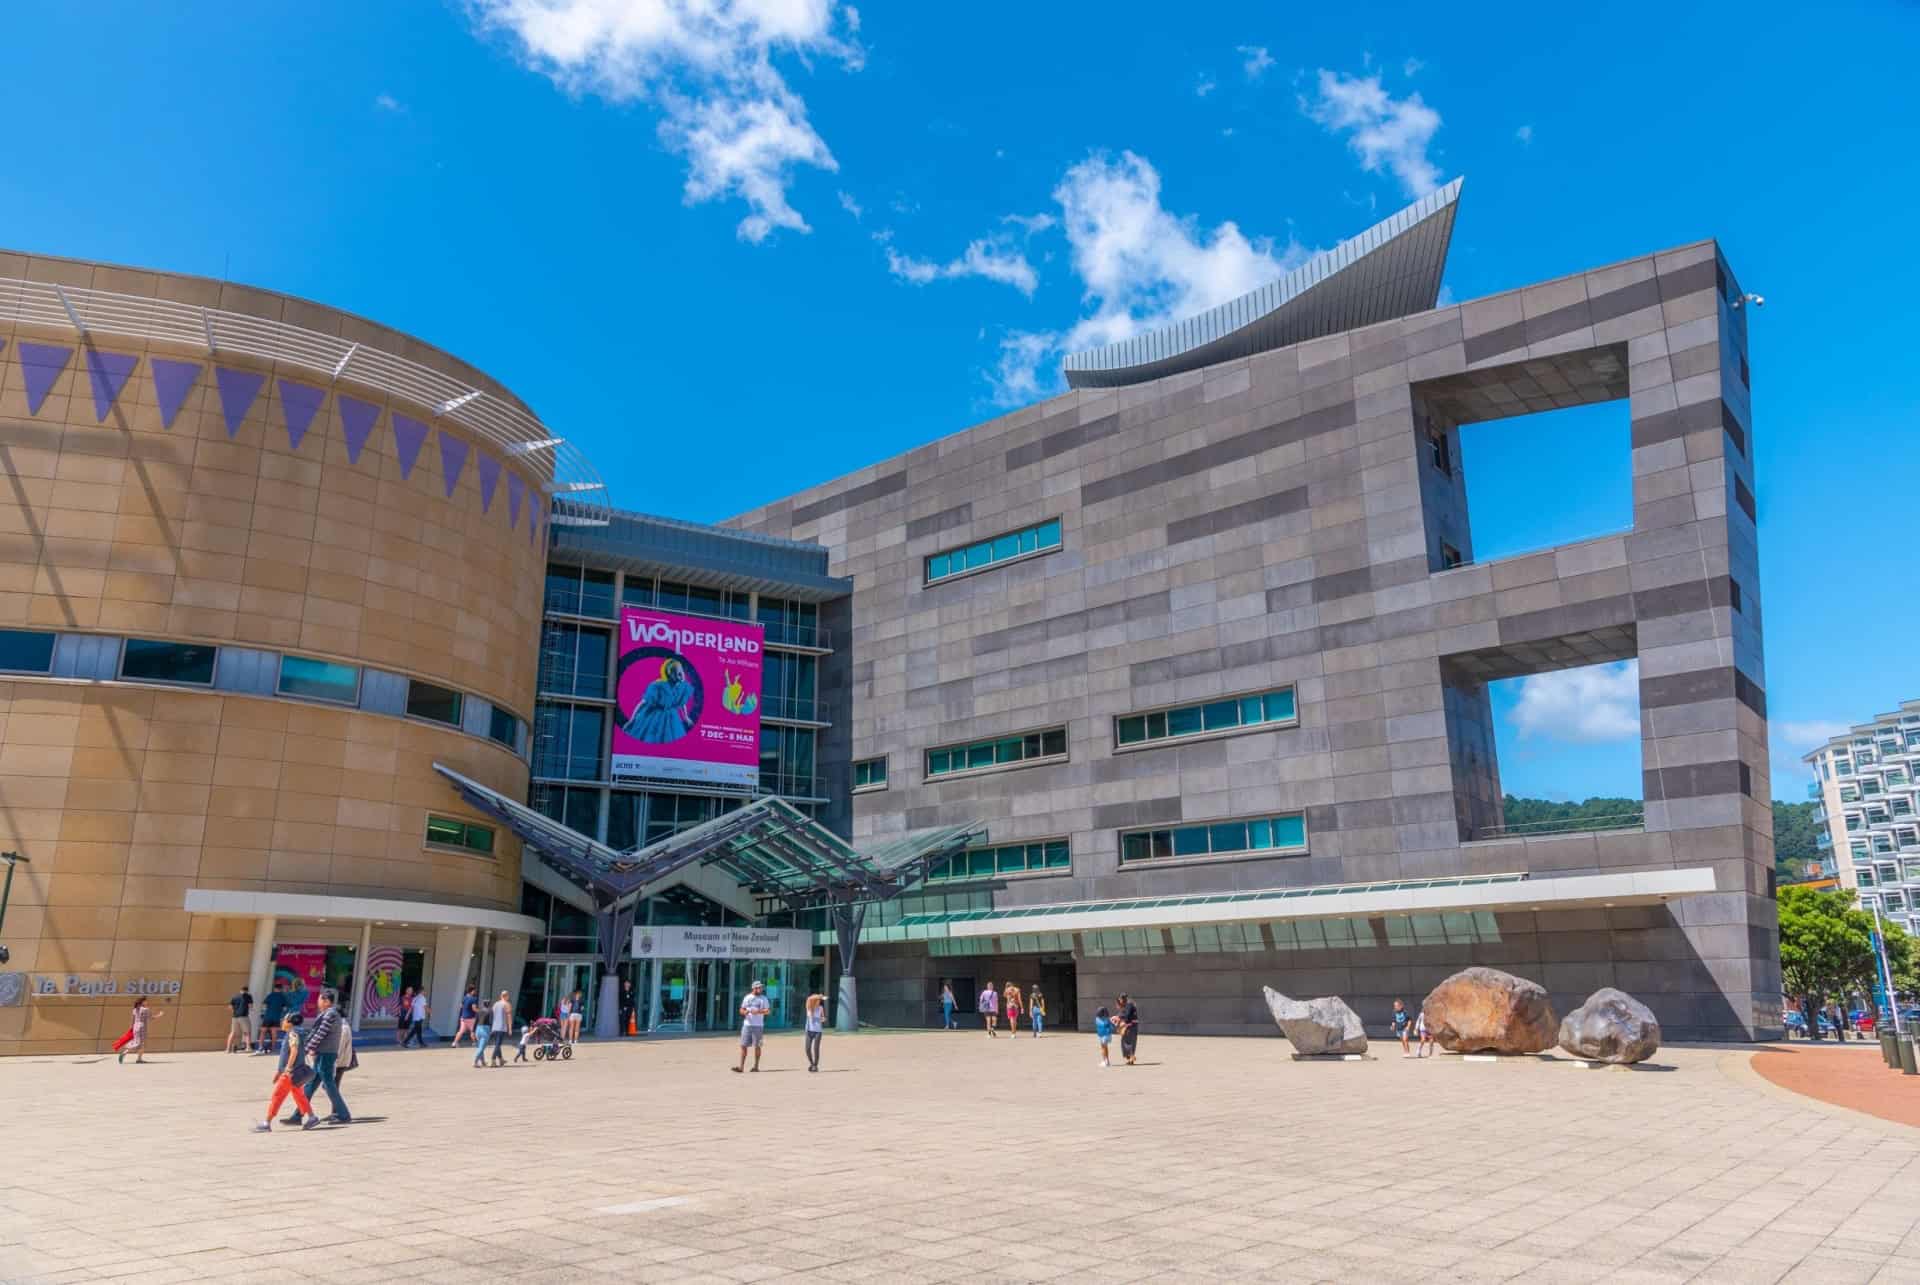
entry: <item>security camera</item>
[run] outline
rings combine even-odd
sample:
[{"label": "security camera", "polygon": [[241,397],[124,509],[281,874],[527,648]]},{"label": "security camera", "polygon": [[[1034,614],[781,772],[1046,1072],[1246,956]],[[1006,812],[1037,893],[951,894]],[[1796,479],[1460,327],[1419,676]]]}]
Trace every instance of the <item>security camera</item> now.
[{"label": "security camera", "polygon": [[1765,297],[1756,293],[1744,293],[1732,301],[1731,305],[1732,309],[1738,309],[1750,301],[1756,309],[1765,305]]}]

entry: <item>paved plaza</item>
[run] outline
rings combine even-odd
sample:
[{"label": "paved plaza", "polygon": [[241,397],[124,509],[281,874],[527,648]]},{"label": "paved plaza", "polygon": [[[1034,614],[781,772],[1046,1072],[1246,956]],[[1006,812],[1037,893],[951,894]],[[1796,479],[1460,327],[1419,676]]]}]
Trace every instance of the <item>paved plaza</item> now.
[{"label": "paved plaza", "polygon": [[463,1051],[366,1051],[347,1088],[355,1125],[251,1135],[269,1084],[266,1058],[161,1053],[139,1068],[91,1057],[0,1060],[0,1280],[321,1280],[942,1281],[1330,1280],[1920,1281],[1920,1131],[1790,1094],[1753,1073],[1747,1050],[1675,1047],[1638,1072],[1580,1070],[1559,1062],[1403,1061],[1396,1046],[1363,1063],[1294,1063],[1280,1039],[1143,1038],[1140,1067],[1098,1070],[1092,1038],[1069,1033],[1037,1042],[929,1032],[827,1037],[824,1073],[806,1074],[798,1034],[770,1037],[763,1074],[731,1075],[731,1042],[706,1038],[583,1047],[572,1062],[475,1072]]}]

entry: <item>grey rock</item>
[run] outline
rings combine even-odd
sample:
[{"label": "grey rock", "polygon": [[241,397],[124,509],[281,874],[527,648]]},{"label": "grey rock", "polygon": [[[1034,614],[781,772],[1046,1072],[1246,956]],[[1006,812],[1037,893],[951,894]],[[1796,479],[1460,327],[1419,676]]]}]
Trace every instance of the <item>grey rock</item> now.
[{"label": "grey rock", "polygon": [[1365,1053],[1368,1042],[1360,1018],[1341,998],[1329,996],[1305,1000],[1292,999],[1268,987],[1262,989],[1273,1019],[1300,1056],[1315,1056]]},{"label": "grey rock", "polygon": [[1601,988],[1564,1018],[1560,1026],[1558,1042],[1560,1048],[1578,1058],[1618,1064],[1634,1064],[1649,1058],[1660,1047],[1661,1033],[1657,1020],[1648,1008],[1626,993],[1613,988]]}]

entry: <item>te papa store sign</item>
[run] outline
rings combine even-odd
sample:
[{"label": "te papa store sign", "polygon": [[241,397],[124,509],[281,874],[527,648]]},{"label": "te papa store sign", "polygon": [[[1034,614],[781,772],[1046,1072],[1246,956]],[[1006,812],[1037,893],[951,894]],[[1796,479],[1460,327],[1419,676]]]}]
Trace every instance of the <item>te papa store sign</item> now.
[{"label": "te papa store sign", "polygon": [[79,998],[98,998],[171,997],[180,995],[182,984],[179,979],[138,977],[126,978],[92,975],[0,973],[0,1006],[18,1005],[30,996],[34,999],[74,997]]}]

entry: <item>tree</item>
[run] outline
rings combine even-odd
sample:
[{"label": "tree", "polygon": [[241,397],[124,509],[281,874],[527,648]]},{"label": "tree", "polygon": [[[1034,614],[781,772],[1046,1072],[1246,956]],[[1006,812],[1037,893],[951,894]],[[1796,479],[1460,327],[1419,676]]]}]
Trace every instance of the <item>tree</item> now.
[{"label": "tree", "polygon": [[1816,841],[1818,827],[1813,817],[1819,805],[1815,802],[1789,803],[1777,800],[1772,803],[1774,823],[1775,871],[1781,881],[1796,881],[1807,876],[1820,859]]},{"label": "tree", "polygon": [[[1855,905],[1853,892],[1845,890],[1826,891],[1791,885],[1779,888],[1778,899],[1782,980],[1787,993],[1811,996],[1817,1005],[1824,997],[1874,992],[1880,984],[1880,961],[1872,943],[1873,915]],[[1916,954],[1913,941],[1898,925],[1883,919],[1880,925],[1895,992],[1910,992],[1916,988]]]}]

